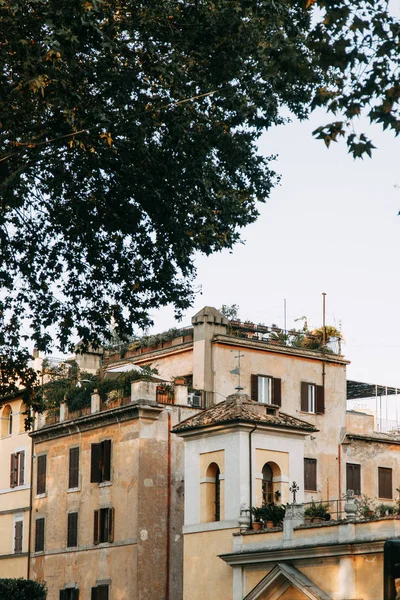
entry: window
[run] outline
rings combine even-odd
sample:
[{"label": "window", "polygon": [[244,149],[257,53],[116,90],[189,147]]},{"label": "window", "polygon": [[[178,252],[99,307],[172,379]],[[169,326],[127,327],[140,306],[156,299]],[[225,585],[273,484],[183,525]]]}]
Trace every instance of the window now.
[{"label": "window", "polygon": [[14,553],[22,553],[23,541],[23,520],[16,520],[14,524]]},{"label": "window", "polygon": [[13,488],[24,484],[25,451],[21,451],[11,455],[10,478],[10,487]]},{"label": "window", "polygon": [[353,490],[355,495],[360,495],[361,491],[361,468],[359,464],[355,464],[347,463],[346,466],[346,490]]},{"label": "window", "polygon": [[91,600],[109,600],[109,586],[107,585],[100,585],[92,588],[91,593]]},{"label": "window", "polygon": [[317,459],[304,458],[304,489],[310,491],[317,491]]},{"label": "window", "polygon": [[304,412],[319,414],[323,414],[325,412],[324,405],[324,387],[311,383],[305,382],[301,382],[301,411]]},{"label": "window", "polygon": [[269,464],[265,464],[262,470],[262,502],[263,506],[274,503],[273,488],[273,473]]},{"label": "window", "polygon": [[46,479],[47,455],[40,455],[37,459],[37,495],[46,493]]},{"label": "window", "polygon": [[79,448],[70,448],[69,453],[69,479],[68,488],[70,489],[79,488]]},{"label": "window", "polygon": [[79,600],[79,589],[75,588],[67,588],[69,589],[60,590],[60,594],[59,599],[62,600]]},{"label": "window", "polygon": [[12,434],[12,410],[10,405],[6,405],[3,409],[1,417],[1,436],[4,437]]},{"label": "window", "polygon": [[114,508],[104,508],[94,511],[94,544],[97,544],[107,542],[113,542],[114,538]]},{"label": "window", "polygon": [[391,499],[393,498],[392,489],[392,469],[379,467],[378,470],[378,490],[379,488],[378,494],[379,498]]},{"label": "window", "polygon": [[251,399],[266,404],[275,404],[281,407],[281,379],[263,375],[251,375]]},{"label": "window", "polygon": [[78,512],[68,513],[67,537],[67,547],[69,548],[73,547],[77,547],[78,543]]},{"label": "window", "polygon": [[35,529],[35,552],[39,552],[44,551],[44,537],[45,523],[45,519],[43,518],[38,518],[37,520],[36,518]]},{"label": "window", "polygon": [[106,481],[110,481],[111,475],[111,440],[104,440],[102,443],[92,444],[91,461],[91,482],[96,482],[100,483]]},{"label": "window", "polygon": [[217,467],[215,477],[215,521],[218,522],[220,521],[220,471],[219,467]]}]

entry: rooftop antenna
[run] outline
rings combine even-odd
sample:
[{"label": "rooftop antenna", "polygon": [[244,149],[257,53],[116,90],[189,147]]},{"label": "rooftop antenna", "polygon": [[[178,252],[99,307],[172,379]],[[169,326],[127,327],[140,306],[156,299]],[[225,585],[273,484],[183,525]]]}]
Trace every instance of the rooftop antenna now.
[{"label": "rooftop antenna", "polygon": [[240,359],[245,356],[239,352],[239,354],[233,358],[239,359],[238,360],[238,366],[234,369],[230,371],[230,373],[238,376],[238,384],[235,388],[239,394],[244,388],[241,386],[240,375],[241,377],[241,372]]}]

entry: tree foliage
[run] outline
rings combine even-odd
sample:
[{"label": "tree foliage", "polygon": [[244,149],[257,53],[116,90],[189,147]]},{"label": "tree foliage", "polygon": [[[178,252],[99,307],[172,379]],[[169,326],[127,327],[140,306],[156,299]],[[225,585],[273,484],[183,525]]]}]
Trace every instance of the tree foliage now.
[{"label": "tree foliage", "polygon": [[356,136],[349,124],[364,111],[373,120],[398,133],[398,72],[399,23],[390,16],[384,0],[145,0],[0,0],[0,320],[0,368],[7,391],[19,381],[30,388],[35,374],[26,369],[27,352],[20,347],[23,330],[41,350],[48,350],[55,338],[61,351],[67,347],[73,334],[94,345],[110,334],[110,323],[122,340],[132,334],[133,326],[147,326],[153,309],[171,302],[179,315],[193,300],[194,252],[210,253],[231,247],[239,238],[239,229],[257,219],[257,202],[265,201],[278,178],[271,166],[271,158],[258,155],[256,141],[268,127],[284,123],[288,108],[297,118],[305,118],[314,107],[323,106],[335,114],[335,121],[315,131],[327,144],[346,134],[350,151],[357,157],[371,152],[372,144],[364,134]]},{"label": "tree foliage", "polygon": [[9,600],[46,600],[47,594],[46,585],[41,583],[23,579],[14,579],[11,578],[7,579],[0,579],[0,597]]}]

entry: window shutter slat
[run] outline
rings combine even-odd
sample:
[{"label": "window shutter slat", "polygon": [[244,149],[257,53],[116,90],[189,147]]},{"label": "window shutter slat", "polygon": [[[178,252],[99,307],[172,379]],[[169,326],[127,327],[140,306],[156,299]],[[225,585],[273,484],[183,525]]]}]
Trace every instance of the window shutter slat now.
[{"label": "window shutter slat", "polygon": [[361,491],[361,470],[360,465],[348,463],[346,465],[346,491],[351,489],[354,491],[355,495],[359,495]]},{"label": "window shutter slat", "polygon": [[39,552],[44,550],[44,518],[40,518],[36,520],[35,537],[35,552]]},{"label": "window shutter slat", "polygon": [[378,467],[378,494],[380,498],[391,499],[393,498],[392,489],[392,469]]},{"label": "window shutter slat", "polygon": [[110,481],[111,477],[111,440],[104,440],[102,443],[102,481]]},{"label": "window shutter slat", "polygon": [[10,487],[12,488],[17,486],[17,461],[18,459],[16,454],[11,454],[10,475]]},{"label": "window shutter slat", "polygon": [[308,388],[309,384],[306,382],[301,382],[301,411],[306,412],[308,412]]},{"label": "window shutter slat", "polygon": [[93,587],[91,590],[91,600],[99,600],[98,589],[97,587]]},{"label": "window shutter slat", "polygon": [[101,473],[102,453],[101,444],[91,444],[91,477],[90,481],[99,483],[101,480]]},{"label": "window shutter slat", "polygon": [[59,600],[66,600],[66,595],[65,590],[60,590],[59,596]]},{"label": "window shutter slat", "polygon": [[69,488],[75,488],[79,487],[79,448],[71,448],[69,451]]},{"label": "window shutter slat", "polygon": [[114,508],[110,508],[109,510],[108,519],[108,541],[112,543],[114,540]]},{"label": "window shutter slat", "polygon": [[46,489],[46,459],[47,459],[46,455],[40,455],[37,460],[37,494],[41,494],[45,493]]},{"label": "window shutter slat", "polygon": [[99,600],[108,600],[108,592],[109,588],[108,585],[103,585],[98,587],[99,592],[98,599]]},{"label": "window shutter slat", "polygon": [[95,545],[99,544],[99,520],[100,522],[99,515],[100,510],[95,510],[94,513],[94,543]]},{"label": "window shutter slat", "polygon": [[22,451],[19,454],[18,458],[19,468],[19,485],[23,485],[24,483],[24,475],[25,457],[25,453],[26,452]]},{"label": "window shutter slat", "polygon": [[322,386],[316,386],[316,413],[322,414],[325,412],[324,399],[324,387]]},{"label": "window shutter slat", "polygon": [[258,375],[253,375],[252,373],[251,378],[251,399],[255,401],[258,401]]},{"label": "window shutter slat", "polygon": [[77,547],[77,537],[78,517],[78,513],[76,512],[74,513],[68,513],[68,520],[67,543],[67,547]]},{"label": "window shutter slat", "polygon": [[14,553],[18,553],[22,552],[22,548],[23,526],[23,522],[18,520],[15,524],[15,528],[14,549]]},{"label": "window shutter slat", "polygon": [[73,600],[79,600],[79,589],[75,589],[74,591],[73,589]]},{"label": "window shutter slat", "polygon": [[273,390],[273,404],[275,404],[279,406],[281,406],[281,379],[279,378],[273,378],[272,382]]}]

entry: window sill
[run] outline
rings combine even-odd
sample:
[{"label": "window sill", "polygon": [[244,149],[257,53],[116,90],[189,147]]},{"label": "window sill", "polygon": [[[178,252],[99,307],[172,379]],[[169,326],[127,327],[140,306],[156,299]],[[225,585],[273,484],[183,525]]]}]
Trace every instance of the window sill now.
[{"label": "window sill", "polygon": [[38,493],[35,497],[35,499],[39,499],[46,498],[47,496],[47,492],[39,494]]},{"label": "window sill", "polygon": [[102,487],[107,487],[112,485],[112,482],[110,481],[106,481],[99,483],[99,485],[100,489]]},{"label": "window sill", "polygon": [[81,490],[80,486],[75,488],[69,488],[67,489],[67,493],[69,493],[80,492]]}]

